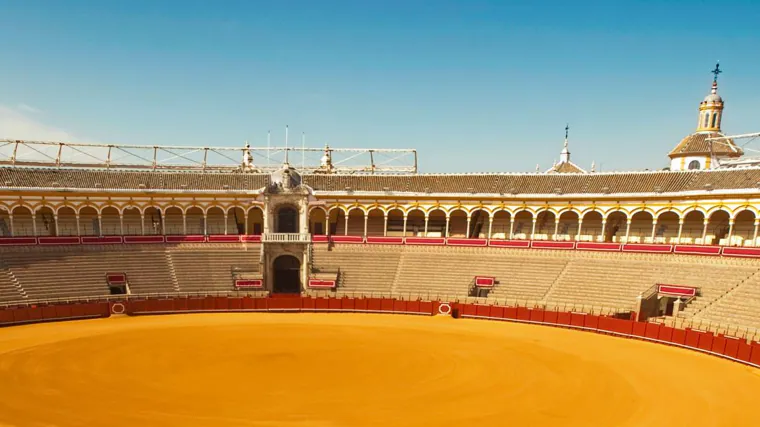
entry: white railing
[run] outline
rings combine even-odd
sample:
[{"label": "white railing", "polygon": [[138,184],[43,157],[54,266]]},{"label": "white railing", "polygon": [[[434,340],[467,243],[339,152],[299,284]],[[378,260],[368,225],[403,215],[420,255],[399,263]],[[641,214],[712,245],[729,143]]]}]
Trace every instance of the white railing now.
[{"label": "white railing", "polygon": [[279,243],[311,243],[311,233],[266,233],[262,235],[262,242],[266,243],[270,243],[274,242]]}]

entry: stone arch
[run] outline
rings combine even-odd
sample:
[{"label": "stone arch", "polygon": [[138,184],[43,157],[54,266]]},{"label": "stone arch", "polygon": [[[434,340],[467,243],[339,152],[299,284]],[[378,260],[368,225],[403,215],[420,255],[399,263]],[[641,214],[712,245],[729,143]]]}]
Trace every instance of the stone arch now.
[{"label": "stone arch", "polygon": [[713,209],[709,211],[708,222],[708,227],[705,239],[705,244],[728,244],[727,238],[731,230],[730,219],[730,214],[726,210],[717,208],[719,209]]},{"label": "stone arch", "polygon": [[167,235],[185,235],[185,230],[183,217],[184,213],[181,207],[173,205],[166,208],[164,212],[164,228]]},{"label": "stone arch", "polygon": [[425,214],[423,210],[419,208],[412,208],[406,212],[406,236],[420,236],[424,235],[425,229]]},{"label": "stone arch", "polygon": [[404,213],[401,208],[395,207],[388,210],[387,214],[386,227],[387,232],[386,233],[387,236],[403,236],[404,218]]},{"label": "stone arch", "polygon": [[320,207],[313,207],[309,212],[309,232],[314,235],[325,235],[327,226],[326,224],[327,220],[327,212],[324,208]]},{"label": "stone arch", "polygon": [[260,206],[253,206],[248,209],[247,214],[248,212],[246,223],[246,234],[251,235],[262,235],[264,228],[264,220],[263,211]]},{"label": "stone arch", "polygon": [[522,240],[531,238],[533,223],[533,219],[534,217],[533,212],[527,209],[524,209],[515,211],[512,232],[512,238]]},{"label": "stone arch", "polygon": [[510,236],[511,224],[511,220],[512,216],[510,212],[504,209],[500,209],[492,212],[493,218],[491,228],[491,234],[490,238],[497,239],[508,239]]},{"label": "stone arch", "polygon": [[186,209],[185,216],[185,222],[187,235],[203,235],[206,228],[206,219],[203,211],[200,207],[196,206],[191,206]]},{"label": "stone arch", "polygon": [[455,208],[448,211],[449,220],[448,237],[462,238],[466,237],[468,232],[467,227],[467,212],[462,208]]},{"label": "stone arch", "polygon": [[639,243],[650,242],[651,244],[654,222],[654,216],[651,211],[642,209],[632,213],[630,223],[628,234],[629,234],[628,241],[632,243]]},{"label": "stone arch", "polygon": [[140,208],[136,206],[125,206],[122,210],[122,218],[123,231],[125,235],[143,235],[142,214]]},{"label": "stone arch", "polygon": [[328,210],[329,226],[330,227],[329,232],[330,235],[345,235],[345,224],[347,216],[347,212],[344,206],[337,205],[332,207]]},{"label": "stone arch", "polygon": [[0,237],[11,237],[12,235],[10,216],[10,210],[4,206],[0,205]]},{"label": "stone arch", "polygon": [[77,214],[74,208],[67,205],[65,205],[58,208],[57,213],[57,218],[56,235],[61,236],[78,236],[80,232],[77,219]]},{"label": "stone arch", "polygon": [[240,206],[235,205],[228,208],[226,214],[226,225],[225,234],[234,235],[241,235],[245,234],[245,213],[244,209]]},{"label": "stone arch", "polygon": [[383,210],[379,207],[373,207],[368,210],[367,215],[367,236],[383,236],[385,228],[385,214]]},{"label": "stone arch", "polygon": [[163,212],[159,207],[153,206],[148,206],[143,210],[144,232],[145,235],[162,235],[164,232],[164,223]]},{"label": "stone arch", "polygon": [[57,230],[55,216],[53,209],[48,206],[41,206],[37,208],[35,217],[36,227],[36,232],[37,236],[57,236]]},{"label": "stone arch", "polygon": [[579,221],[580,217],[578,211],[570,209],[559,212],[557,231],[555,238],[556,240],[567,241],[573,240],[577,238]]},{"label": "stone arch", "polygon": [[106,206],[101,209],[100,216],[101,214],[100,227],[101,235],[120,235],[124,234],[121,224],[121,214],[118,208],[114,206]]},{"label": "stone arch", "polygon": [[32,209],[24,205],[18,205],[13,207],[11,212],[13,216],[12,227],[12,234],[17,237],[34,236],[34,222],[32,213]]},{"label": "stone arch", "polygon": [[754,240],[756,213],[750,209],[744,209],[735,213],[734,220],[731,243],[733,245],[743,245],[745,241],[755,242]]},{"label": "stone arch", "polygon": [[426,237],[446,237],[446,232],[447,216],[445,211],[440,208],[434,208],[427,211],[427,228]]},{"label": "stone arch", "polygon": [[617,210],[607,213],[604,232],[604,242],[616,242],[620,241],[620,237],[625,237],[627,226],[627,216],[626,212]]},{"label": "stone arch", "polygon": [[538,211],[536,215],[535,229],[531,238],[537,240],[548,240],[553,239],[556,223],[556,216],[554,212],[545,208],[544,210]]},{"label": "stone arch", "polygon": [[594,209],[584,210],[582,217],[581,231],[579,240],[584,241],[599,241],[603,239],[603,231],[602,227],[603,221],[603,213]]},{"label": "stone arch", "polygon": [[487,209],[478,207],[471,210],[469,214],[470,216],[469,227],[467,231],[467,238],[488,238],[488,233],[490,218],[490,213]]},{"label": "stone arch", "polygon": [[365,212],[361,208],[357,207],[353,207],[348,210],[346,218],[346,227],[345,232],[347,235],[358,236],[364,236]]},{"label": "stone arch", "polygon": [[225,227],[227,222],[226,213],[222,207],[217,205],[211,206],[206,210],[206,225],[205,234],[212,235],[220,235],[225,234]]},{"label": "stone arch", "polygon": [[289,294],[300,293],[302,288],[300,271],[301,267],[301,262],[295,255],[279,255],[272,263],[273,279],[273,293],[282,293]]},{"label": "stone arch", "polygon": [[705,214],[700,210],[694,209],[685,213],[682,217],[683,223],[681,227],[681,233],[679,243],[691,244],[692,243],[701,243],[704,226]]},{"label": "stone arch", "polygon": [[83,236],[101,236],[101,225],[99,217],[99,211],[97,207],[92,205],[82,205],[78,207],[79,223],[79,233]]},{"label": "stone arch", "polygon": [[659,213],[656,224],[654,238],[654,243],[670,243],[674,242],[678,235],[678,231],[680,227],[679,223],[680,219],[678,212],[670,210],[666,210]]}]

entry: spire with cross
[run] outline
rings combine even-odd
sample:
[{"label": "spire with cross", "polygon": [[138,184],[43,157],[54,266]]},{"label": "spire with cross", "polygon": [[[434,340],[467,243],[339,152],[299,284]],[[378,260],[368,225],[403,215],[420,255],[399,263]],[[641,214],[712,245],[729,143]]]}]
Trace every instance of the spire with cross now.
[{"label": "spire with cross", "polygon": [[713,84],[717,84],[717,80],[720,73],[721,74],[723,71],[718,67],[720,66],[719,62],[717,62],[714,70],[711,71],[711,72],[714,76]]}]

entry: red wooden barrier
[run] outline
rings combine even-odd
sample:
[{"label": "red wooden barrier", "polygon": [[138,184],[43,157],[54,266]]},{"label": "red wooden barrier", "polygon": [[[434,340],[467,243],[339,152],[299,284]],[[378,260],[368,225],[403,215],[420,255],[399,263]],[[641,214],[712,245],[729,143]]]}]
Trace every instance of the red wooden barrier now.
[{"label": "red wooden barrier", "polygon": [[188,303],[188,298],[178,298],[174,300],[174,309],[178,311],[188,311],[189,308]]},{"label": "red wooden barrier", "polygon": [[596,315],[586,315],[584,321],[584,327],[590,329],[597,330],[599,326],[600,317]]},{"label": "red wooden barrier", "polygon": [[582,313],[571,313],[571,320],[570,325],[578,327],[582,327],[584,326],[586,314]]},{"label": "red wooden barrier", "polygon": [[268,308],[268,300],[265,298],[255,298],[253,299],[254,303],[254,309],[257,310],[267,310]]},{"label": "red wooden barrier", "polygon": [[437,314],[437,305],[436,305],[432,302],[425,301],[421,301],[420,303],[420,307],[419,312],[422,313]]},{"label": "red wooden barrier", "polygon": [[733,358],[738,358],[738,351],[741,340],[736,338],[730,337],[726,337],[725,347],[723,353],[726,356]]},{"label": "red wooden barrier", "polygon": [[518,307],[517,310],[517,318],[518,320],[529,321],[530,319],[530,312],[528,308],[526,307]]},{"label": "red wooden barrier", "polygon": [[368,310],[368,299],[362,298],[354,300],[354,304],[355,310],[360,311],[364,311]]},{"label": "red wooden barrier", "polygon": [[529,320],[533,321],[534,322],[544,322],[544,315],[545,313],[543,309],[533,309],[529,311]]},{"label": "red wooden barrier", "polygon": [[669,343],[672,342],[673,328],[661,324],[658,337],[659,340]]},{"label": "red wooden barrier", "polygon": [[225,311],[229,309],[229,303],[227,297],[215,297],[214,308],[217,310],[225,310]]},{"label": "red wooden barrier", "polygon": [[211,296],[207,296],[203,301],[203,309],[207,311],[211,311],[215,310],[215,298]]},{"label": "red wooden barrier", "polygon": [[51,306],[46,306],[42,307],[42,318],[45,319],[55,319],[57,316],[55,308],[55,306],[49,305]]},{"label": "red wooden barrier", "polygon": [[517,319],[517,308],[515,307],[505,307],[503,317],[509,319]]},{"label": "red wooden barrier", "polygon": [[647,338],[654,339],[659,339],[660,325],[655,323],[647,323],[646,326],[645,335]]},{"label": "red wooden barrier", "polygon": [[17,308],[11,311],[13,311],[13,321],[16,322],[26,322],[29,320],[28,309],[26,308]]},{"label": "red wooden barrier", "polygon": [[354,311],[355,309],[355,299],[351,298],[343,298],[341,301],[341,306],[342,310]]},{"label": "red wooden barrier", "polygon": [[420,301],[414,300],[416,301],[408,301],[407,304],[407,308],[408,312],[415,313],[419,313],[420,311]]},{"label": "red wooden barrier", "polygon": [[690,329],[686,329],[686,337],[685,342],[684,344],[689,347],[695,348],[699,348],[698,345],[699,337],[701,333],[701,332]]},{"label": "red wooden barrier", "polygon": [[721,333],[713,338],[712,346],[710,350],[711,351],[715,353],[721,354],[725,354],[726,338]]},{"label": "red wooden barrier", "polygon": [[42,308],[38,306],[32,306],[27,309],[28,311],[28,316],[30,321],[38,321],[43,319],[43,317]]},{"label": "red wooden barrier", "polygon": [[713,344],[714,340],[714,335],[709,332],[704,332],[700,334],[698,342],[698,348],[702,350],[708,351],[712,351]]},{"label": "red wooden barrier", "polygon": [[305,311],[313,311],[315,308],[315,299],[309,296],[306,296],[301,298],[301,309]]},{"label": "red wooden barrier", "polygon": [[546,249],[569,250],[574,249],[575,245],[575,241],[535,241],[535,240],[531,242],[531,247],[538,249]]},{"label": "red wooden barrier", "polygon": [[471,239],[463,238],[448,238],[445,243],[450,246],[487,246],[488,242],[486,239],[479,239],[469,238]]},{"label": "red wooden barrier", "polygon": [[752,349],[750,358],[750,362],[756,365],[760,366],[760,342],[753,342],[752,345]]},{"label": "red wooden barrier", "polygon": [[242,300],[242,308],[245,310],[251,310],[255,308],[255,303],[253,298],[249,296],[245,296]]},{"label": "red wooden barrier", "polygon": [[671,342],[675,344],[677,344],[684,345],[686,341],[686,331],[682,329],[674,329],[673,332]]},{"label": "red wooden barrier", "polygon": [[500,319],[504,317],[504,307],[502,306],[491,306],[489,314],[491,318]]},{"label": "red wooden barrier", "polygon": [[337,311],[342,309],[342,303],[341,299],[333,298],[328,298],[328,308],[331,310]]},{"label": "red wooden barrier", "polygon": [[382,308],[382,300],[378,298],[369,298],[367,301],[367,310],[372,311],[380,311]]},{"label": "red wooden barrier", "polygon": [[544,314],[544,322],[550,324],[557,324],[558,322],[558,312],[556,311],[545,311]]},{"label": "red wooden barrier", "polygon": [[489,317],[491,308],[489,305],[475,305],[475,309],[476,309],[475,315],[483,317]]},{"label": "red wooden barrier", "polygon": [[558,312],[557,321],[556,323],[562,325],[570,325],[572,320],[572,317],[570,313],[566,312]]},{"label": "red wooden barrier", "polygon": [[472,316],[476,315],[477,311],[477,306],[472,304],[463,304],[461,305],[460,306],[460,314],[468,316]]},{"label": "red wooden barrier", "polygon": [[737,354],[736,358],[745,362],[749,362],[751,358],[752,346],[745,341],[747,340],[741,339],[739,342]]},{"label": "red wooden barrier", "polygon": [[640,337],[646,337],[646,323],[644,322],[634,322],[633,324],[632,335]]},{"label": "red wooden barrier", "polygon": [[389,312],[393,311],[393,300],[388,298],[385,298],[381,299],[381,311],[385,311]]},{"label": "red wooden barrier", "polygon": [[530,240],[497,240],[493,239],[489,241],[489,246],[496,247],[501,247],[522,248],[530,248]]},{"label": "red wooden barrier", "polygon": [[70,316],[73,317],[84,317],[85,315],[85,309],[83,304],[74,304],[72,305],[71,306],[71,311]]},{"label": "red wooden barrier", "polygon": [[315,309],[318,310],[328,310],[329,308],[329,302],[327,298],[324,298],[320,297],[315,299]]},{"label": "red wooden barrier", "polygon": [[400,245],[404,243],[404,237],[384,236],[367,236],[366,240],[368,244],[389,244]]},{"label": "red wooden barrier", "polygon": [[187,302],[188,310],[194,311],[198,311],[203,310],[204,299],[200,298],[188,298]]},{"label": "red wooden barrier", "polygon": [[13,323],[14,319],[14,316],[13,309],[7,308],[8,309],[0,310],[0,325],[8,324]]},{"label": "red wooden barrier", "polygon": [[396,312],[400,312],[402,313],[407,312],[407,304],[405,300],[394,300],[393,303],[393,309],[392,311]]}]

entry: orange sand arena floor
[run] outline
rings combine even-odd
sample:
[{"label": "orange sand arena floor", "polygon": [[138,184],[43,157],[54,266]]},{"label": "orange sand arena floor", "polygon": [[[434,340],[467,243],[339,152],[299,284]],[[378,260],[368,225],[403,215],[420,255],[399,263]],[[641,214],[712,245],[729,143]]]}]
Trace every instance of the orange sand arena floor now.
[{"label": "orange sand arena floor", "polygon": [[106,319],[33,325],[0,329],[0,426],[346,426],[631,426],[654,425],[730,426],[759,425],[760,370],[695,352],[656,344],[557,328],[487,321],[393,315],[347,314],[242,314],[199,314]]}]

